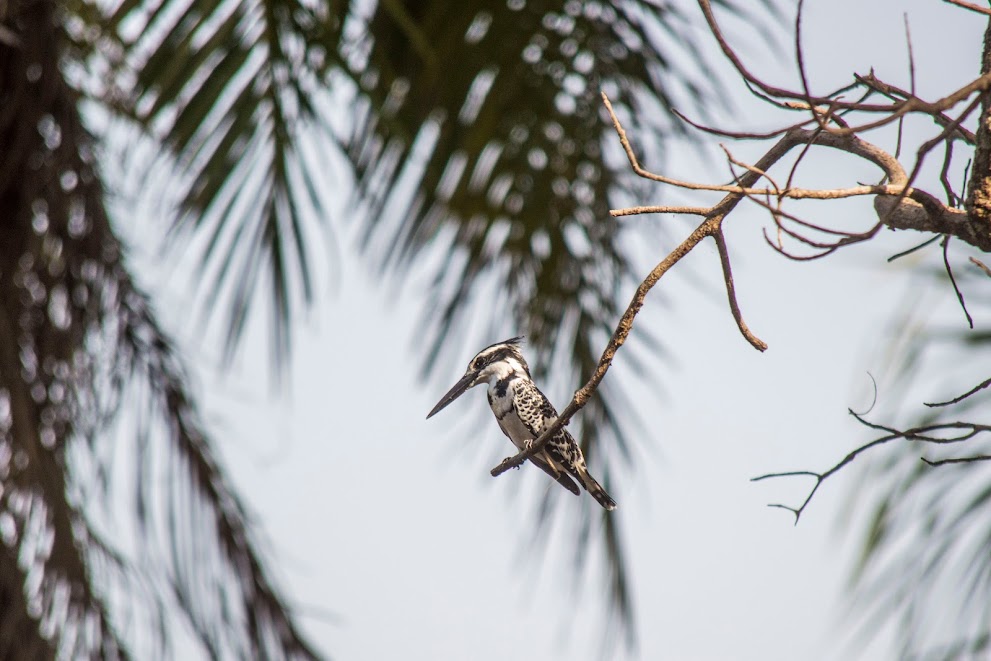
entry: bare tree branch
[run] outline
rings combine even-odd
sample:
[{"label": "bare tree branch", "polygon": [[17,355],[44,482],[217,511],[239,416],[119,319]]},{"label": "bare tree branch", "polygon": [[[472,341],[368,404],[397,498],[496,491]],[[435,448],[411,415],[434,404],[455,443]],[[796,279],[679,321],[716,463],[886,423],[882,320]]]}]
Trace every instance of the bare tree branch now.
[{"label": "bare tree branch", "polygon": [[986,15],[991,17],[991,10],[987,7],[983,7],[974,3],[968,2],[965,0],[944,0],[944,1],[957,6],[968,9],[972,11]]},{"label": "bare tree branch", "polygon": [[[902,89],[878,79],[873,71],[866,75],[855,74],[855,79],[860,83],[894,100],[899,98],[906,100],[919,98],[913,93]],[[962,140],[972,145],[976,143],[976,135],[964,127],[957,126],[953,134],[954,138]],[[935,112],[930,114],[936,123],[945,128],[953,121],[944,112]],[[928,103],[920,99],[919,103],[926,104]]]},{"label": "bare tree branch", "polygon": [[[721,223],[745,196],[771,210],[776,223],[786,234],[822,251],[807,257],[792,254],[779,245],[774,248],[793,259],[816,259],[830,254],[839,248],[873,238],[883,225],[898,229],[912,229],[956,236],[984,250],[991,250],[991,234],[969,226],[967,214],[944,204],[929,193],[912,187],[924,157],[934,146],[955,132],[963,120],[977,107],[980,95],[935,138],[919,148],[917,161],[910,175],[892,154],[854,135],[855,131],[844,126],[834,129],[827,122],[838,107],[889,113],[887,120],[929,104],[915,98],[885,106],[873,104],[848,104],[804,94],[797,96],[813,112],[821,127],[811,130],[796,126],[788,129],[757,163],[750,165],[736,160],[727,152],[729,160],[748,170],[732,185],[704,184],[681,180],[650,172],[641,166],[627,135],[607,96],[603,94],[603,101],[632,168],[639,177],[684,189],[723,192],[727,195],[711,208],[683,206],[647,206],[610,211],[615,216],[662,212],[702,215],[705,219],[692,234],[659,263],[638,288],[589,381],[579,390],[555,422],[528,448],[505,460],[490,472],[495,476],[519,465],[546,443],[585,403],[600,383],[616,352],[626,339],[647,293],[666,272],[706,236],[713,236],[719,250],[730,307],[741,333],[759,351],[767,346],[748,329],[738,307],[726,243],[721,233]],[[850,153],[878,165],[888,183],[835,189],[780,188],[766,172],[797,145],[803,145],[803,156],[813,146],[828,147]],[[826,232],[830,231],[788,215],[779,207],[783,199],[836,199],[875,194],[875,207],[879,220],[873,227],[859,234],[843,234],[833,243],[815,242],[782,226],[780,218],[790,218],[805,226]],[[712,28],[731,60],[736,58],[718,32],[706,0],[699,0]],[[963,89],[937,102],[938,112],[973,93]],[[797,99],[795,94],[755,82],[756,78],[747,74],[748,79],[769,94]],[[773,188],[754,188],[761,177],[769,180]],[[989,77],[970,84],[975,89],[991,82]],[[756,197],[777,198],[777,208]],[[827,105],[823,115],[813,108],[817,105]]]},{"label": "bare tree branch", "polygon": [[[692,125],[709,132],[740,139],[763,139],[780,136],[778,142],[769,149],[758,164],[747,165],[727,154],[730,161],[768,179],[772,188],[753,188],[759,177],[753,177],[749,185],[706,184],[686,181],[648,171],[641,166],[618,119],[613,120],[622,145],[634,171],[643,178],[684,189],[723,192],[746,196],[771,211],[780,227],[779,217],[789,218],[808,227],[809,225],[785,214],[781,208],[783,199],[810,199],[825,200],[867,195],[876,195],[874,203],[879,222],[860,234],[849,234],[832,244],[803,241],[824,252],[808,257],[794,255],[778,244],[774,249],[795,259],[818,258],[832,253],[835,249],[873,238],[882,226],[951,235],[985,251],[991,251],[991,235],[986,224],[974,221],[966,211],[944,203],[930,193],[913,187],[925,157],[935,146],[961,136],[969,140],[974,136],[968,132],[961,133],[961,123],[976,110],[984,95],[975,96],[958,117],[951,119],[939,110],[931,111],[943,130],[919,148],[911,173],[907,173],[897,158],[879,147],[852,134],[825,126],[814,130],[802,128],[808,121],[783,129],[760,134],[727,131],[705,127],[686,119]],[[846,152],[872,162],[884,172],[886,184],[827,189],[810,189],[791,186],[796,166],[813,146],[827,147]],[[772,166],[796,145],[803,145],[803,150],[783,189],[766,175]],[[864,83],[890,95],[905,94],[908,102],[927,107],[941,104],[924,102],[911,94],[884,84],[872,77],[862,77]],[[773,208],[755,198],[772,196],[778,199],[778,206]],[[806,102],[798,102],[808,108],[821,99],[811,98]],[[613,211],[614,215],[633,214],[633,210]],[[888,106],[889,112],[897,112],[899,105]],[[656,207],[637,207],[645,213]],[[876,107],[871,104],[852,104],[859,107]],[[829,108],[824,117],[834,116]],[[821,118],[820,111],[815,111],[816,118]],[[701,212],[699,208],[691,207],[693,212]]]},{"label": "bare tree branch", "polygon": [[[613,217],[649,213],[678,213],[701,216],[702,222],[641,284],[590,381],[579,391],[550,430],[525,451],[508,459],[492,471],[493,476],[522,463],[581,408],[597,386],[627,334],[649,288],[706,236],[712,236],[718,250],[730,309],[742,335],[761,351],[766,345],[750,332],[739,309],[723,222],[745,198],[769,213],[773,226],[763,228],[764,238],[776,252],[798,261],[818,260],[846,247],[877,239],[883,229],[920,231],[928,236],[921,244],[892,256],[890,262],[942,239],[942,258],[950,283],[971,328],[975,326],[950,261],[949,244],[955,238],[983,252],[991,252],[991,32],[991,21],[986,29],[980,75],[930,101],[918,94],[916,58],[908,16],[903,16],[909,76],[908,90],[881,80],[873,73],[854,75],[851,84],[823,96],[815,90],[816,78],[807,70],[802,38],[804,0],[799,0],[794,21],[795,82],[774,86],[749,70],[719,28],[710,0],[697,1],[722,51],[754,96],[790,114],[776,127],[755,131],[733,126],[709,126],[674,112],[685,123],[703,132],[736,141],[768,141],[759,160],[735,157],[732,146],[723,146],[732,180],[688,181],[677,173],[654,173],[641,164],[607,97],[603,99],[631,168],[640,178],[684,191],[719,192],[725,196],[712,207],[657,204],[610,210]],[[754,482],[779,477],[806,477],[814,480],[803,500],[796,504],[773,503],[769,506],[792,512],[796,525],[823,483],[871,449],[899,439],[938,446],[985,440],[991,426],[970,422],[930,422],[904,430],[873,423],[851,410],[853,418],[875,431],[875,438],[854,448],[826,470],[770,473],[753,478]],[[849,181],[828,188],[805,184],[799,176],[799,168],[823,153],[827,147],[878,167],[877,179]],[[854,228],[804,215],[791,200],[832,200],[872,195],[875,218],[866,219],[867,227]],[[981,445],[968,444],[969,456],[920,459],[931,467],[991,461]],[[883,127],[897,128],[896,144],[877,145],[864,139],[867,130]],[[908,116],[921,114],[933,122],[928,134],[916,139],[908,131]],[[989,387],[991,379],[946,402],[926,404],[931,407],[954,405]],[[960,187],[950,184],[959,169],[961,145],[972,148]],[[946,1],[991,17],[991,10],[963,0]],[[991,278],[991,268],[973,256],[969,261]],[[928,166],[940,174],[930,177]]]},{"label": "bare tree branch", "polygon": [[[749,330],[740,311],[722,222],[746,198],[769,211],[778,233],[777,244],[764,231],[767,241],[777,252],[797,260],[819,259],[843,247],[873,239],[882,227],[920,231],[943,237],[943,261],[965,313],[973,325],[949,263],[948,244],[952,236],[986,252],[991,252],[991,231],[964,209],[957,208],[959,198],[947,182],[954,140],[975,144],[978,137],[962,125],[984,102],[991,85],[991,71],[983,70],[980,77],[935,101],[928,102],[915,95],[914,60],[906,21],[912,88],[907,91],[879,80],[874,75],[856,76],[853,85],[865,88],[864,96],[859,101],[844,101],[839,95],[815,96],[804,67],[801,38],[801,2],[795,19],[795,45],[801,88],[798,92],[767,84],[748,70],[720,32],[708,0],[699,0],[703,13],[723,52],[756,95],[784,109],[809,113],[811,117],[777,130],[756,133],[704,126],[677,114],[695,129],[736,140],[776,140],[755,164],[737,159],[723,146],[734,180],[733,185],[694,182],[651,172],[641,166],[626,132],[604,93],[602,98],[633,172],[644,179],[685,190],[725,193],[723,199],[711,207],[652,205],[610,210],[613,217],[649,213],[679,213],[704,217],[696,229],[660,262],[640,284],[588,382],[576,394],[555,422],[530,446],[490,471],[494,476],[518,466],[556,434],[591,397],[629,333],[648,292],[660,278],[707,236],[713,237],[719,253],[730,310],[743,337],[761,352],[767,346]],[[796,524],[823,482],[870,449],[897,439],[943,444],[965,441],[991,428],[974,423],[959,422],[935,424],[902,431],[871,423],[851,410],[850,414],[866,426],[882,431],[883,435],[854,449],[825,472],[798,471],[760,475],[754,481],[790,476],[815,477],[815,483],[802,503],[796,507],[778,503],[770,505],[793,512]],[[881,170],[880,183],[825,189],[793,186],[798,166],[816,148],[833,148],[874,164]],[[872,194],[877,221],[864,232],[848,232],[805,220],[783,209],[784,200],[832,200]],[[908,113],[927,113],[940,128],[940,132],[917,148],[910,172],[893,154],[859,137],[859,132],[901,121]],[[948,203],[914,185],[926,158],[939,143],[945,145],[941,179]],[[797,146],[802,148],[782,187],[770,172],[774,166]],[[784,236],[817,251],[810,255],[795,254],[781,242]],[[850,122],[839,113],[864,113],[871,116],[859,123]],[[869,103],[864,100],[876,92],[888,98],[892,103]],[[976,458],[927,461],[933,465],[980,460]],[[827,241],[807,235],[811,230],[831,237]],[[925,246],[934,239],[894,257],[901,256]],[[768,187],[757,187],[761,179],[768,181]],[[936,434],[960,432],[950,438]],[[970,396],[987,383],[960,397]],[[963,110],[952,110],[965,102]]]},{"label": "bare tree branch", "polygon": [[[796,524],[823,482],[849,464],[866,451],[894,440],[901,439],[942,445],[959,443],[973,439],[982,433],[991,432],[991,426],[967,422],[936,423],[901,431],[868,421],[850,408],[849,414],[862,424],[870,428],[886,432],[884,435],[865,443],[851,451],[841,460],[823,472],[805,471],[795,471],[770,473],[751,478],[752,482],[784,477],[807,476],[815,478],[815,483],[802,503],[796,507],[775,503],[768,506],[788,510],[794,514]],[[934,466],[951,463],[961,463],[965,461],[979,461],[979,458],[935,460],[922,459],[928,464]],[[953,432],[960,431],[958,435],[946,437],[933,435],[939,432]]]},{"label": "bare tree branch", "polygon": [[953,274],[952,268],[949,261],[948,249],[950,236],[946,235],[943,239],[942,244],[942,251],[944,266],[961,308],[964,313],[970,328],[973,329],[974,327],[973,319],[968,311],[963,294],[959,287]]},{"label": "bare tree branch", "polygon": [[666,272],[686,255],[700,242],[718,228],[719,221],[707,217],[688,237],[659,263],[654,268],[638,287],[626,311],[620,320],[594,372],[586,384],[574,394],[573,399],[561,412],[555,421],[527,448],[512,457],[506,459],[490,471],[493,478],[512,468],[518,467],[532,455],[538,452],[564,425],[568,423],[573,415],[585,405],[600,383],[618,350],[625,342],[632,328],[634,319],[642,307],[647,294]]},{"label": "bare tree branch", "polygon": [[950,464],[973,463],[991,460],[991,456],[985,455],[976,455],[965,457],[944,459],[940,460],[930,460],[924,457],[920,458],[928,465],[934,467]]},{"label": "bare tree branch", "polygon": [[610,210],[610,215],[617,217],[632,215],[660,213],[666,213],[696,215],[704,216],[710,209],[710,207],[655,205],[657,206],[641,206]]},{"label": "bare tree branch", "polygon": [[982,270],[986,274],[991,278],[991,269],[986,265],[975,257],[972,256],[968,258],[970,262]]},{"label": "bare tree branch", "polygon": [[886,261],[890,263],[898,259],[914,253],[915,252],[941,239],[941,235],[936,235],[913,247],[895,254],[888,258]]},{"label": "bare tree branch", "polygon": [[721,228],[717,228],[712,235],[716,243],[719,254],[730,307],[734,318],[742,334],[752,346],[762,352],[767,349],[767,344],[758,338],[750,331],[743,318],[737,301],[727,246],[723,232]]},{"label": "bare tree branch", "polygon": [[983,389],[987,388],[991,383],[991,377],[966,392],[950,400],[933,403],[924,403],[928,407],[942,407],[955,404],[969,397]]},{"label": "bare tree branch", "polygon": [[886,125],[911,112],[919,112],[931,115],[947,110],[973,94],[987,91],[991,86],[991,73],[985,73],[947,96],[930,103],[917,98],[910,98],[890,104],[873,104],[858,102],[846,102],[835,98],[811,96],[796,91],[769,85],[749,71],[727,41],[716,21],[709,0],[698,0],[710,29],[724,54],[738,72],[748,83],[773,98],[806,101],[810,106],[827,105],[833,106],[838,110],[854,110],[867,113],[883,114],[883,118],[857,126],[825,129],[840,135],[849,135]]}]

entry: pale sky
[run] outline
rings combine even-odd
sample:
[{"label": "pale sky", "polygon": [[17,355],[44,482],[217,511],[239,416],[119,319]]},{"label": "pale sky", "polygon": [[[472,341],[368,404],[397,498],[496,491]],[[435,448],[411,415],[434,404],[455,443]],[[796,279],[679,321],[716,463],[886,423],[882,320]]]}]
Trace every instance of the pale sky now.
[{"label": "pale sky", "polygon": [[[559,488],[531,466],[493,479],[487,471],[513,449],[488,412],[482,387],[471,391],[429,422],[423,417],[460,374],[474,351],[503,337],[492,337],[472,348],[455,341],[435,381],[418,381],[422,347],[418,323],[430,264],[420,264],[405,284],[382,280],[354,254],[353,227],[338,221],[341,265],[310,318],[297,330],[288,396],[270,390],[265,327],[252,327],[233,371],[217,374],[217,345],[202,341],[186,324],[188,295],[166,265],[131,259],[154,291],[158,313],[183,345],[224,463],[271,545],[270,563],[313,640],[332,657],[343,661],[394,659],[577,660],[601,658],[599,576],[573,585],[570,539],[554,529],[547,554],[529,547],[536,489]],[[622,355],[607,376],[628,385],[646,429],[634,473],[615,478],[611,488],[626,537],[640,636],[638,659],[848,659],[846,582],[854,535],[846,534],[841,516],[859,472],[851,469],[825,483],[796,528],[789,513],[765,507],[768,502],[799,503],[812,485],[799,478],[754,484],[748,478],[771,471],[826,468],[868,437],[845,410],[870,406],[870,371],[878,376],[887,324],[910,283],[905,264],[886,265],[883,258],[923,237],[885,234],[873,245],[854,248],[835,258],[804,265],[787,261],[767,249],[759,232],[770,223],[760,210],[740,207],[727,224],[740,302],[749,327],[771,347],[760,355],[741,338],[726,307],[715,246],[704,243],[660,282],[636,323],[653,328],[677,362],[654,365],[662,388],[652,392],[639,384]],[[936,0],[864,2],[806,2],[807,62],[816,91],[825,92],[874,67],[881,78],[908,87],[902,11],[910,16],[919,94],[934,99],[976,75],[984,20]],[[644,274],[692,228],[689,220],[667,217],[623,221],[644,228],[628,235],[639,244],[636,272]],[[751,66],[775,83],[795,85],[788,32],[783,53],[765,52],[754,36],[737,29],[730,31]],[[725,166],[714,143],[707,160],[686,144],[671,150],[665,172],[686,179],[725,178]],[[733,81],[726,87],[740,105],[728,128],[768,128],[781,122]],[[876,178],[875,170],[819,151],[808,169],[838,183]],[[869,202],[835,204],[819,218],[848,225],[871,225]],[[756,160],[761,145],[732,145],[735,156]],[[864,658],[893,658],[883,637]],[[670,196],[658,189],[651,201],[689,202],[687,195]],[[577,383],[551,397],[562,408]],[[576,500],[557,515],[582,516]],[[139,256],[153,249],[130,236]],[[872,137],[890,147],[890,131]],[[676,229],[662,236],[654,230],[663,224]]]}]

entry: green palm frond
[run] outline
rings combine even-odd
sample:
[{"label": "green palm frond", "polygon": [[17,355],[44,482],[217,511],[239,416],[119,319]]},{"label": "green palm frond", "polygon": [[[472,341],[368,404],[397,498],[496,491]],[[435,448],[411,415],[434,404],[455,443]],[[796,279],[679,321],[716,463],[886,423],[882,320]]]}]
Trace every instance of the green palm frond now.
[{"label": "green palm frond", "polygon": [[[79,97],[63,77],[64,32],[51,3],[13,2],[5,5],[4,23],[18,36],[17,44],[0,44],[0,206],[6,214],[0,229],[0,568],[4,596],[0,649],[11,649],[13,635],[19,659],[35,649],[39,658],[166,658],[172,617],[183,619],[213,658],[315,658],[263,568],[248,518],[217,464],[169,340],[158,327],[145,296],[134,286],[106,214],[95,143],[79,117]],[[136,390],[145,407],[148,433],[126,434],[121,441],[106,431],[109,423],[131,413]],[[116,486],[114,461],[132,451],[139,470]],[[107,519],[119,502],[134,504],[118,529],[108,529]]]},{"label": "green palm frond", "polygon": [[325,256],[314,248],[327,228],[328,191],[337,188],[322,180],[322,156],[335,147],[327,119],[325,79],[338,68],[339,39],[350,2],[312,3],[287,0],[220,1],[216,0],[172,0],[153,5],[127,0],[107,10],[89,10],[94,22],[91,28],[116,47],[102,45],[96,57],[98,64],[111,67],[113,84],[98,95],[114,112],[136,122],[166,148],[161,163],[180,184],[178,213],[173,225],[173,238],[201,255],[203,309],[211,316],[214,308],[226,306],[226,359],[235,352],[259,290],[267,291],[271,308],[269,316],[274,362],[280,367],[290,348],[289,326],[314,295],[315,262]]},{"label": "green palm frond", "polygon": [[[247,512],[221,470],[188,389],[187,380],[170,341],[159,328],[146,298],[134,287],[126,273],[119,267],[112,276],[125,294],[116,303],[121,324],[115,329],[116,355],[107,380],[120,383],[125,392],[133,383],[144,384],[141,394],[129,403],[144,407],[149,431],[138,438],[143,447],[136,455],[139,474],[149,475],[165,466],[173,488],[164,500],[155,480],[139,481],[133,499],[148,549],[169,547],[169,553],[163,559],[172,597],[211,658],[223,657],[309,659],[318,657],[295,626],[291,612],[268,577]],[[160,429],[158,438],[151,430]]]}]

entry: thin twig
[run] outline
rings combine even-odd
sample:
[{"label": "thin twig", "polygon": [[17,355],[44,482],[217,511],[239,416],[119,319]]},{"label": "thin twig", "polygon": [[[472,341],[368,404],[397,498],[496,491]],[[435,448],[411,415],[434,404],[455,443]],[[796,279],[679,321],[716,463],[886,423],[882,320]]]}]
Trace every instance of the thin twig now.
[{"label": "thin twig", "polygon": [[798,168],[805,156],[809,152],[816,141],[816,137],[821,134],[818,131],[815,136],[804,145],[802,150],[792,166],[786,181],[786,188],[791,189],[794,178]]},{"label": "thin twig", "polygon": [[[780,197],[782,189],[772,177],[765,171],[760,169],[753,165],[748,164],[735,158],[724,144],[719,145],[724,152],[729,163],[736,165],[749,171],[767,180],[773,188],[775,197]],[[731,170],[731,174],[739,186],[739,177]],[[770,191],[768,191],[767,196],[770,196]]]},{"label": "thin twig", "polygon": [[909,21],[907,13],[903,13],[903,18],[909,65],[910,88],[911,96],[915,97],[916,89],[916,71],[913,48],[910,29]]},{"label": "thin twig", "polygon": [[983,389],[991,385],[991,377],[966,392],[950,400],[933,403],[925,403],[925,406],[930,407],[941,407],[955,404],[969,397]]},{"label": "thin twig", "polygon": [[[782,255],[792,259],[808,260],[809,256],[797,256],[784,249],[782,241],[782,234],[786,234],[792,238],[810,247],[827,251],[810,257],[815,259],[825,256],[842,246],[869,238],[865,234],[850,233],[813,224],[783,210],[781,204],[783,197],[777,194],[778,204],[773,206],[766,200],[762,200],[757,196],[748,194],[747,198],[769,211],[778,231],[778,243],[770,245]],[[824,233],[844,237],[832,243],[817,242],[784,226],[779,218],[785,218],[805,227]],[[724,145],[720,145],[726,154],[729,162],[745,168],[752,173],[765,178],[770,182],[776,191],[780,191],[778,184],[762,169],[735,159]],[[741,189],[744,188],[735,172],[731,171]],[[803,157],[811,143],[809,142],[798,159]],[[790,173],[789,180],[794,174],[794,167]],[[770,241],[765,231],[765,240]]]},{"label": "thin twig", "polygon": [[973,158],[970,158],[965,165],[962,175],[960,199],[966,199],[968,192],[968,183],[969,179],[968,177],[971,166],[973,162]]},{"label": "thin twig", "polygon": [[991,277],[991,269],[981,261],[976,258],[972,256],[968,258],[970,262],[985,272],[985,274]]},{"label": "thin twig", "polygon": [[952,140],[946,140],[945,145],[944,159],[940,174],[940,179],[947,197],[947,205],[954,207],[958,207],[962,200],[954,191],[949,181],[949,170],[952,163],[953,149],[955,142]]},{"label": "thin twig", "polygon": [[[779,192],[771,188],[755,188],[751,186],[715,185],[683,181],[650,172],[642,168],[608,99],[603,98],[631,166],[638,176],[654,181],[686,189],[714,191],[727,193],[727,199],[738,199],[742,196],[759,196],[778,195],[792,199],[837,199],[865,195],[873,195],[885,198],[885,212],[879,211],[879,222],[868,230],[838,243],[837,248],[873,238],[885,224],[897,229],[909,229],[955,235],[970,244],[983,250],[991,250],[991,236],[976,230],[966,222],[966,214],[952,209],[927,192],[910,187],[918,173],[922,163],[917,163],[911,174],[907,174],[897,159],[882,149],[854,135],[840,135],[827,131],[809,130],[796,128],[788,131],[773,145],[755,166],[765,172],[795,146],[813,141],[820,146],[836,149],[858,156],[875,164],[885,172],[888,183],[883,185],[863,185],[842,189],[813,189],[791,188]],[[974,102],[938,136],[919,149],[920,159],[937,143],[958,128],[958,124],[977,106]],[[920,219],[909,207],[902,212],[903,202],[907,197],[924,206],[928,216]],[[746,177],[746,181],[756,183],[757,177]],[[788,253],[777,245],[778,252]]]},{"label": "thin twig", "polygon": [[944,0],[945,2],[980,13],[984,15],[991,16],[991,10],[987,7],[983,7],[974,3],[968,2],[965,0]]},{"label": "thin twig", "polygon": [[872,401],[868,408],[863,412],[857,412],[856,415],[859,416],[865,416],[869,414],[874,408],[877,402],[878,398],[878,388],[876,380],[868,370],[867,374],[871,380],[872,383],[873,395]]},{"label": "thin twig", "polygon": [[911,248],[893,255],[886,260],[889,263],[913,253],[941,239],[941,235],[936,235]]},{"label": "thin twig", "polygon": [[603,99],[621,143],[633,170],[639,177],[685,189],[728,193],[739,195],[779,195],[794,199],[837,199],[867,195],[898,195],[906,191],[900,184],[906,179],[903,169],[896,159],[874,145],[854,136],[833,136],[814,130],[791,129],[770,149],[762,160],[766,162],[765,171],[796,145],[816,140],[818,144],[848,152],[875,163],[887,173],[893,185],[877,186],[863,185],[842,189],[807,189],[799,188],[784,190],[779,193],[773,189],[699,183],[680,180],[651,172],[642,167],[616,114],[609,99],[603,94]]},{"label": "thin twig", "polygon": [[934,102],[929,103],[917,98],[908,99],[890,104],[872,104],[856,102],[845,102],[825,97],[808,96],[802,93],[770,85],[759,79],[746,68],[734,50],[730,47],[716,21],[712,10],[710,0],[698,0],[709,27],[724,54],[741,76],[750,84],[772,97],[783,99],[803,100],[813,105],[835,105],[836,110],[855,110],[867,113],[879,113],[883,115],[882,119],[856,126],[835,128],[829,127],[825,129],[838,135],[851,135],[889,124],[909,112],[920,112],[933,115],[953,107],[976,92],[984,92],[991,88],[991,72],[984,74],[950,94]]},{"label": "thin twig", "polygon": [[814,120],[808,119],[786,127],[766,132],[741,132],[731,131],[705,125],[689,118],[676,109],[672,109],[672,113],[693,127],[703,132],[722,137],[730,138],[738,140],[766,140],[779,137],[791,130],[797,128],[801,128],[814,122]]},{"label": "thin twig", "polygon": [[[899,439],[937,444],[953,444],[968,441],[983,433],[991,432],[991,426],[964,422],[956,422],[940,423],[918,427],[902,431],[868,421],[852,410],[848,410],[849,414],[865,426],[884,432],[881,436],[859,446],[850,452],[838,462],[824,472],[806,471],[795,471],[770,473],[751,478],[753,482],[775,478],[799,476],[814,477],[816,481],[809,493],[800,505],[796,507],[775,503],[768,506],[789,511],[795,516],[796,526],[800,518],[823,482],[849,464],[862,454],[875,447]],[[960,430],[960,435],[949,437],[934,436],[933,432]],[[932,462],[922,459],[931,465],[939,465],[943,463],[960,463],[960,460],[943,460]]]},{"label": "thin twig", "polygon": [[931,460],[921,456],[921,460],[931,467],[935,467],[948,464],[973,463],[991,460],[991,456],[985,455],[977,455],[968,457],[941,459],[942,460]]},{"label": "thin twig", "polygon": [[[931,103],[924,102],[916,97],[911,98],[902,103],[896,103],[890,114],[878,120],[844,128],[835,128],[829,127],[827,130],[838,135],[849,135],[856,134],[882,127],[901,118],[910,112],[919,112],[936,118],[945,110],[952,108],[974,94],[980,95],[991,89],[991,73],[981,76],[970,83],[943,98]],[[864,108],[854,108],[858,110],[864,110]],[[865,106],[870,104],[861,104]]]},{"label": "thin twig", "polygon": [[708,214],[712,207],[698,207],[660,205],[656,206],[645,206],[631,207],[619,209],[610,209],[610,216],[618,217],[630,215],[663,213],[684,214],[704,216]]},{"label": "thin twig", "polygon": [[[825,257],[837,251],[841,247],[835,244],[830,247],[822,249],[822,252],[814,255],[799,255],[791,252],[772,242],[765,229],[763,233],[766,241],[770,247],[783,256],[794,261],[814,261]],[[779,224],[778,228],[790,234],[791,232]]]},{"label": "thin twig", "polygon": [[742,317],[736,296],[728,250],[723,232],[720,226],[712,235],[717,246],[723,271],[728,298],[731,311],[740,331],[750,344],[760,351],[764,351],[769,347],[766,343],[755,336],[749,329]]},{"label": "thin twig", "polygon": [[[860,236],[861,233],[847,231],[830,228],[813,223],[779,208],[769,209],[771,213],[791,221],[806,228],[819,232],[833,236],[844,237],[852,239]],[[766,203],[756,198],[752,200],[759,205],[763,205]]]},{"label": "thin twig", "polygon": [[965,300],[953,274],[948,255],[948,247],[950,239],[950,235],[945,235],[942,243],[943,253],[943,259],[945,268],[959,303],[967,319],[970,329],[974,328],[973,320],[966,306]]},{"label": "thin twig", "polygon": [[[894,100],[900,98],[905,100],[918,98],[912,93],[880,80],[872,71],[868,76],[854,75],[858,82]],[[963,140],[972,145],[976,143],[976,134],[961,126],[956,129],[952,137]],[[947,126],[952,120],[943,112],[928,113],[937,124],[943,127]],[[931,105],[921,99],[917,99],[924,105]]]},{"label": "thin twig", "polygon": [[903,141],[904,117],[900,117],[897,124],[896,141],[894,155],[896,159],[900,158]]},{"label": "thin twig", "polygon": [[813,102],[809,84],[805,69],[803,49],[801,43],[801,22],[804,0],[799,0],[796,11],[795,26],[795,42],[796,60],[802,87],[803,97],[806,104],[813,117],[818,124],[820,128],[824,128],[826,121],[818,114],[816,106]]}]

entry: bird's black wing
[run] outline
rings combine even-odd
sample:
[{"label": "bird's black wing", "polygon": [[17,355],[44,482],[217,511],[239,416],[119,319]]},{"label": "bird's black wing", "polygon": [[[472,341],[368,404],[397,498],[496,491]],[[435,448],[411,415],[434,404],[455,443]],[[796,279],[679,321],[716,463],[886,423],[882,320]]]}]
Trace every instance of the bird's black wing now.
[{"label": "bird's black wing", "polygon": [[[556,411],[544,395],[530,382],[517,384],[514,394],[514,405],[518,416],[535,440],[556,417]],[[531,461],[547,473],[564,487],[576,495],[580,495],[580,489],[567,474],[567,466],[554,451],[552,444],[557,436],[540,451],[530,457]]]},{"label": "bird's black wing", "polygon": [[[558,415],[556,410],[543,393],[531,382],[517,388],[515,401],[518,414],[521,420],[533,434],[535,438],[557,420]],[[553,459],[570,471],[576,462],[582,462],[582,453],[577,443],[571,434],[562,426],[544,447]]]}]

